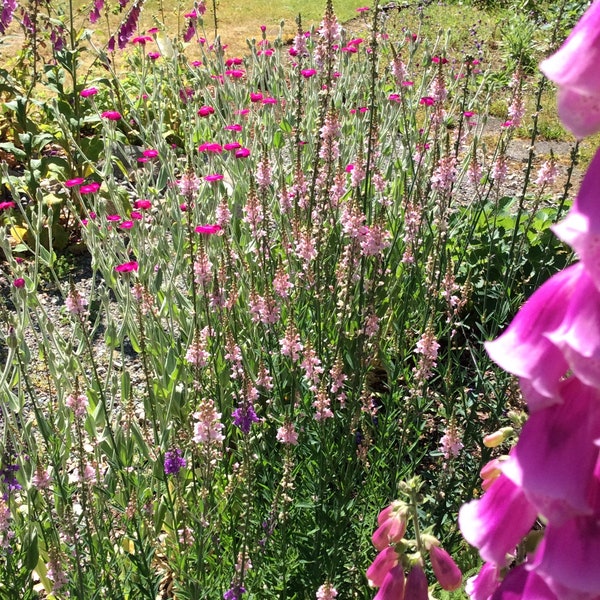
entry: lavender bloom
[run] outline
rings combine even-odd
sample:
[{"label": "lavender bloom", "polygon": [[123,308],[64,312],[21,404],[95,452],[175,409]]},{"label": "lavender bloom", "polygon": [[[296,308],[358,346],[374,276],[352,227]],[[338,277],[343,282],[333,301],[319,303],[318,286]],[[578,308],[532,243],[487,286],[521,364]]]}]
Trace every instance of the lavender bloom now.
[{"label": "lavender bloom", "polygon": [[232,414],[234,425],[238,427],[244,434],[249,434],[252,424],[260,422],[261,420],[257,415],[252,404],[245,402],[243,404],[234,410]]},{"label": "lavender bloom", "polygon": [[21,484],[17,480],[15,474],[19,469],[19,465],[15,464],[6,464],[0,471],[0,482],[7,486],[8,492],[21,490],[22,488]]},{"label": "lavender bloom", "polygon": [[243,586],[237,585],[234,585],[228,590],[224,593],[223,598],[225,600],[240,600],[242,595],[247,591]]},{"label": "lavender bloom", "polygon": [[176,449],[165,452],[164,465],[164,470],[165,474],[170,475],[177,475],[181,469],[186,467],[187,462],[183,456],[182,450],[178,448],[174,448]]}]

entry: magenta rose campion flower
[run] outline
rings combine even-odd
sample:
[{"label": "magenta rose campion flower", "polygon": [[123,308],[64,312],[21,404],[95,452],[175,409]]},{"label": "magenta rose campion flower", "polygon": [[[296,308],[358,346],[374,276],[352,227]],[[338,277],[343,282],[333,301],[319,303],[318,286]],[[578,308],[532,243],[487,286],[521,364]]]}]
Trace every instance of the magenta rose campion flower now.
[{"label": "magenta rose campion flower", "polygon": [[560,118],[567,128],[571,130],[575,136],[581,138],[600,131],[600,76],[598,69],[600,58],[600,0],[596,0],[588,9],[559,50],[541,63],[540,68],[547,77],[559,86],[558,109]]},{"label": "magenta rose campion flower", "polygon": [[102,112],[101,116],[106,119],[114,121],[121,119],[121,113],[115,110],[108,110],[103,112]]}]

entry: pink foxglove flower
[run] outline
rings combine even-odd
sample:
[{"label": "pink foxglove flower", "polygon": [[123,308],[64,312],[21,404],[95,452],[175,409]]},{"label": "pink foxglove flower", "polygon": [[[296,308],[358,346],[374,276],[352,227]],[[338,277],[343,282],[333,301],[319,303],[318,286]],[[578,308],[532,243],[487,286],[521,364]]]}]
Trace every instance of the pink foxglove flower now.
[{"label": "pink foxglove flower", "polygon": [[540,64],[541,71],[559,87],[558,102],[559,115],[564,124],[578,137],[584,137],[600,130],[600,77],[598,73],[598,63],[600,59],[600,2],[595,1],[588,9],[559,50]]},{"label": "pink foxglove flower", "polygon": [[461,531],[467,541],[478,548],[483,559],[501,566],[507,565],[507,554],[513,552],[519,542],[531,528],[537,517],[537,510],[527,499],[523,491],[509,479],[505,475],[501,475],[481,498],[470,502],[461,507],[458,520]]},{"label": "pink foxglove flower", "polygon": [[536,552],[533,564],[535,570],[555,593],[558,599],[575,599],[598,600],[600,587],[600,527],[597,514],[591,516],[579,517],[568,521],[557,527],[551,521],[547,526],[544,538]]},{"label": "pink foxglove flower", "polygon": [[404,596],[405,600],[428,600],[429,596],[427,579],[424,571],[421,565],[415,564],[411,569],[407,577],[405,587],[405,594]]},{"label": "pink foxglove flower", "polygon": [[559,379],[567,371],[567,362],[561,353],[545,334],[556,329],[561,325],[571,298],[582,273],[582,268],[580,264],[568,268],[554,276],[533,294],[521,309],[504,333],[497,339],[486,344],[486,349],[491,358],[505,370],[527,381],[536,395],[528,395],[529,409],[535,410],[557,402],[556,394]]},{"label": "pink foxglove flower", "polygon": [[[490,597],[495,599],[508,600],[560,600],[566,600],[575,596],[559,596],[555,595],[544,580],[535,572],[529,569],[524,564],[510,571],[494,594]],[[484,599],[484,596],[473,596],[474,600]]]},{"label": "pink foxglove flower", "polygon": [[591,514],[594,508],[590,502],[590,491],[594,485],[595,469],[599,454],[596,440],[600,439],[600,390],[584,385],[574,377],[560,383],[559,398],[560,402],[542,410],[532,413],[522,429],[519,441],[502,467],[503,474],[523,490],[527,498],[549,522],[560,525],[567,519],[580,515]]},{"label": "pink foxglove flower", "polygon": [[399,558],[398,554],[392,546],[388,546],[377,555],[373,562],[366,571],[367,578],[371,587],[381,587],[388,572],[398,564]]},{"label": "pink foxglove flower", "polygon": [[391,544],[395,544],[401,541],[406,531],[406,510],[399,506],[398,509],[390,513],[389,517],[383,521],[372,535],[372,542],[376,549],[380,551],[386,548]]},{"label": "pink foxglove flower", "polygon": [[553,228],[554,233],[563,241],[571,246],[577,253],[581,261],[592,278],[596,286],[600,291],[600,206],[597,201],[600,182],[600,150],[594,157],[582,182],[581,187],[573,206],[567,217]]},{"label": "pink foxglove flower", "polygon": [[431,545],[429,552],[430,559],[433,571],[436,578],[442,589],[449,591],[457,590],[462,585],[462,573],[452,558],[447,551],[440,547],[435,545]]},{"label": "pink foxglove flower", "polygon": [[485,563],[480,570],[478,574],[468,579],[465,586],[465,590],[471,600],[489,600],[499,585],[500,583],[500,571],[499,567],[492,563]]},{"label": "pink foxglove flower", "polygon": [[373,600],[398,600],[404,598],[405,577],[402,565],[398,564],[389,571],[386,575],[381,586]]}]

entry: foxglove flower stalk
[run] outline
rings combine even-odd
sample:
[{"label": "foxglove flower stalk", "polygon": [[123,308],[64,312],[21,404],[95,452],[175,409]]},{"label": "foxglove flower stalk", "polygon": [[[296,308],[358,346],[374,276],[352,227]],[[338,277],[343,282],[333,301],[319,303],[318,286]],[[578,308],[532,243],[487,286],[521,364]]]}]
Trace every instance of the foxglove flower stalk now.
[{"label": "foxglove flower stalk", "polygon": [[[459,514],[459,523],[465,539],[478,548],[486,563],[477,577],[468,582],[467,591],[473,600],[597,600],[600,596],[600,212],[596,193],[600,184],[600,156],[598,152],[590,165],[572,209],[565,219],[552,230],[578,253],[580,262],[555,275],[534,293],[502,335],[486,345],[489,356],[503,368],[520,378],[521,389],[529,409],[529,418],[522,430],[519,440],[506,459],[484,469],[486,494],[462,507]],[[595,0],[557,54],[542,63],[541,68],[559,87],[559,115],[576,136],[580,137],[600,130],[600,81],[595,66],[600,55],[600,1]],[[539,517],[546,527],[535,535],[541,538],[524,563],[505,573],[509,557]]]}]

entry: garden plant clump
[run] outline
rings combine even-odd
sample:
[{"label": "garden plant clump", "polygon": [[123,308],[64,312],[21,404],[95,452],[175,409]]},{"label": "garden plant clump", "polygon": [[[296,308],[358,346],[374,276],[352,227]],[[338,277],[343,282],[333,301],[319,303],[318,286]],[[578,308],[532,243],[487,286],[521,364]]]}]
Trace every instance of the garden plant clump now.
[{"label": "garden plant clump", "polygon": [[[360,7],[350,30],[341,26],[329,1],[321,24],[270,36],[263,26],[244,56],[231,54],[219,34],[216,6],[197,2],[185,9],[178,34],[166,28],[162,3],[150,27],[140,28],[150,1],[91,2],[84,27],[105,25],[105,44],[78,26],[72,4],[3,1],[0,33],[22,24],[26,43],[13,71],[1,70],[3,107],[0,218],[0,598],[221,599],[375,598],[379,600],[464,597],[463,574],[477,574],[482,562],[457,531],[460,505],[481,494],[479,470],[519,437],[530,393],[488,359],[483,342],[496,336],[534,289],[572,261],[571,253],[549,231],[571,204],[569,190],[579,145],[576,141],[566,165],[552,155],[538,159],[536,145],[548,81],[530,68],[530,48],[512,44],[498,68],[475,23],[458,45],[448,32],[429,33],[425,4]],[[528,16],[544,29],[543,55],[557,47],[577,7],[565,2]],[[576,394],[567,382],[545,382],[535,394]],[[509,151],[516,136],[526,134],[525,162],[516,165]],[[585,277],[577,265],[555,276],[558,283]],[[473,503],[460,512],[466,539],[481,547],[464,525],[466,512],[482,513]],[[503,557],[484,554],[499,581]],[[505,107],[499,121],[487,121],[491,105]],[[511,457],[521,456],[533,415]],[[507,182],[518,172],[518,186],[507,196]],[[82,66],[93,50],[94,65]]]}]

